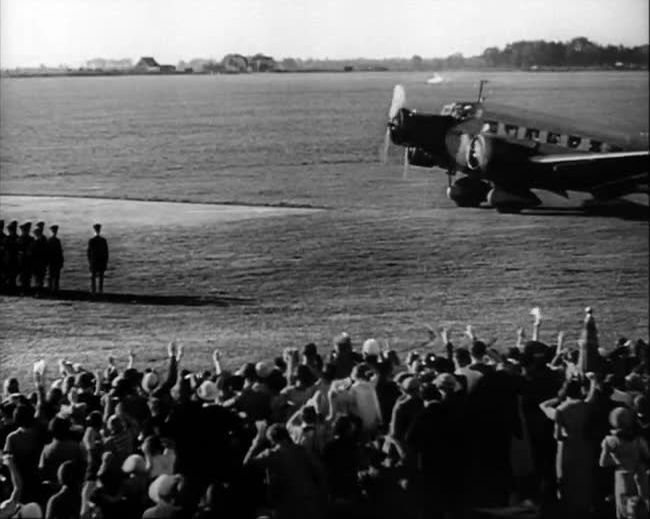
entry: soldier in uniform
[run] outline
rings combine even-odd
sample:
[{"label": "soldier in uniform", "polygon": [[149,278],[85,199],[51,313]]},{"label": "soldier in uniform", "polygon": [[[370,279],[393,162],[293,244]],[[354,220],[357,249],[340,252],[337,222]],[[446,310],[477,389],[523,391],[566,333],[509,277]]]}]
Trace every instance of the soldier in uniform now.
[{"label": "soldier in uniform", "polygon": [[30,250],[29,254],[31,266],[31,272],[33,276],[35,289],[40,292],[43,288],[48,262],[48,247],[47,240],[43,233],[44,222],[41,226],[39,221],[34,230],[34,236],[30,246]]},{"label": "soldier in uniform", "polygon": [[50,291],[55,292],[59,290],[60,272],[63,266],[64,260],[62,245],[60,240],[57,236],[59,226],[57,225],[50,226],[51,234],[47,241],[48,249],[48,268],[49,272],[48,279],[48,287]]},{"label": "soldier in uniform", "polygon": [[30,236],[31,222],[27,222],[20,225],[21,233],[18,239],[18,258],[20,285],[23,292],[24,292],[30,289],[31,281],[31,262],[30,260],[31,244],[33,240],[32,236]]},{"label": "soldier in uniform", "polygon": [[101,230],[101,224],[97,223],[92,226],[96,234],[88,241],[87,255],[91,277],[91,293],[96,294],[96,281],[99,280],[99,294],[103,293],[103,288],[104,274],[107,266],[109,255],[108,247],[106,239],[100,236]]},{"label": "soldier in uniform", "polygon": [[16,288],[16,279],[19,272],[19,260],[18,237],[17,233],[18,223],[14,220],[7,225],[8,234],[4,240],[4,259],[3,259],[5,278],[5,284],[6,288],[12,290]]}]

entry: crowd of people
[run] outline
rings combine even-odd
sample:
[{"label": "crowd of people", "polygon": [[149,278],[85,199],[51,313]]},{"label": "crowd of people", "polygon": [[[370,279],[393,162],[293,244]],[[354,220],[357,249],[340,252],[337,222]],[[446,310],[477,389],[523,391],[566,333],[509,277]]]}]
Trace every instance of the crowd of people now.
[{"label": "crowd of people", "polygon": [[[64,263],[63,247],[58,235],[59,225],[50,225],[50,237],[45,237],[45,222],[39,220],[32,229],[32,222],[25,222],[19,225],[15,219],[7,225],[7,234],[4,230],[4,220],[0,220],[0,292],[11,293],[18,292],[24,295],[30,294],[41,295],[45,293],[45,282],[47,277],[47,291],[53,295],[60,290],[60,276]],[[91,293],[103,293],[104,274],[108,264],[108,245],[106,239],[101,236],[101,224],[97,223],[93,225],[95,235],[88,241],[87,256],[91,280]]]},{"label": "crowd of people", "polygon": [[215,350],[210,366],[192,372],[184,366],[182,345],[169,343],[165,367],[138,364],[132,351],[123,370],[109,357],[107,367],[94,373],[66,360],[59,361],[58,374],[49,373],[43,360],[34,365],[34,390],[13,378],[6,379],[0,415],[0,443],[4,448],[0,482],[0,517],[80,518],[376,518],[511,517],[647,518],[650,426],[650,350],[647,342],[621,339],[609,349],[599,345],[594,314],[588,308],[577,346],[566,345],[562,333],[553,346],[540,342],[541,315],[536,315],[530,340],[521,329],[511,347],[498,350],[468,327],[463,338],[453,342],[448,329],[428,330],[428,339],[404,358],[376,339],[367,339],[358,350],[347,333],[334,338],[332,350],[321,356],[315,344],[286,349],[279,358],[246,363],[236,370],[225,369],[220,352]]}]

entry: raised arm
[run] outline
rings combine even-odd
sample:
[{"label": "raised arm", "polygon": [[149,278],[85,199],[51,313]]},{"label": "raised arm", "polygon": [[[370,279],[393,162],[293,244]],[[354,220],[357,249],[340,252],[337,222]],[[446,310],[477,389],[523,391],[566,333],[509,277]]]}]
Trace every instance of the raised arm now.
[{"label": "raised arm", "polygon": [[9,472],[11,482],[13,487],[12,492],[10,496],[8,501],[12,503],[19,503],[21,498],[22,490],[23,486],[21,477],[19,472],[16,466],[13,454],[4,454],[3,459],[4,463],[7,467]]},{"label": "raised arm", "polygon": [[472,326],[471,324],[467,326],[465,330],[465,334],[469,339],[472,342],[476,341],[477,339]]},{"label": "raised arm", "polygon": [[134,367],[135,355],[135,354],[132,348],[129,348],[128,355],[128,362],[127,369],[131,369]]},{"label": "raised arm", "polygon": [[255,458],[263,449],[265,442],[265,434],[267,426],[266,421],[260,421],[256,423],[257,433],[243,461],[244,465],[250,464]]},{"label": "raised arm", "polygon": [[223,370],[222,371],[221,360],[221,352],[217,349],[216,348],[213,352],[213,363],[215,370],[216,375],[218,376],[222,374]]},{"label": "raised arm", "polygon": [[531,315],[535,316],[534,317],[533,326],[532,341],[539,341],[539,328],[540,330],[542,320],[541,311],[539,307],[534,307],[531,311]]},{"label": "raised arm", "polygon": [[517,338],[516,347],[521,351],[523,351],[525,344],[525,331],[523,327],[519,327],[517,331]]},{"label": "raised arm", "polygon": [[453,361],[453,345],[450,340],[450,331],[444,326],[439,326],[439,333],[445,349],[447,356],[449,360]]},{"label": "raised arm", "polygon": [[175,342],[171,341],[168,345],[167,352],[168,350],[168,358],[169,360],[167,374],[166,378],[161,387],[162,390],[169,391],[176,384],[178,376],[178,362],[180,357],[179,353],[179,349]]},{"label": "raised arm", "polygon": [[557,412],[556,407],[560,404],[560,400],[558,397],[554,397],[543,402],[539,404],[539,406],[543,413],[551,420],[555,421],[557,416]]},{"label": "raised arm", "polygon": [[554,368],[560,367],[563,362],[564,347],[563,349],[564,341],[564,332],[560,331],[557,338],[555,354],[550,364],[551,367]]}]

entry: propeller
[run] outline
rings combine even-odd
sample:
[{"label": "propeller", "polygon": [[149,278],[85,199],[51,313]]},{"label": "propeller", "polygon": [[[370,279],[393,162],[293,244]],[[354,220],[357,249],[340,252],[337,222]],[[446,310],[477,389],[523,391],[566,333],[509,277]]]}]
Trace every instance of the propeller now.
[{"label": "propeller", "polygon": [[398,84],[393,88],[393,94],[390,107],[388,113],[389,120],[392,120],[396,116],[400,109],[404,107],[406,103],[406,95],[405,90],[403,86]]},{"label": "propeller", "polygon": [[404,148],[403,163],[403,178],[405,181],[408,177],[409,169],[409,159],[408,155],[409,155],[410,148],[408,146]]},{"label": "propeller", "polygon": [[385,164],[387,162],[389,146],[391,142],[390,137],[390,124],[397,115],[400,109],[404,107],[406,103],[406,95],[404,87],[398,84],[394,88],[390,106],[388,112],[388,123],[385,134],[381,157],[381,162]]}]

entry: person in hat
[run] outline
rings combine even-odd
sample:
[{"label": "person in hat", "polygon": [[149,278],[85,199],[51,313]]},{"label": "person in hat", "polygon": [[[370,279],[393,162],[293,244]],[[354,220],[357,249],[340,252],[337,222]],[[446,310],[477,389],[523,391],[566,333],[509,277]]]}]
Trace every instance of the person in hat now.
[{"label": "person in hat", "polygon": [[97,223],[93,225],[95,235],[88,241],[87,252],[87,257],[89,265],[89,269],[91,274],[91,291],[93,294],[97,293],[97,279],[99,282],[99,294],[103,293],[104,274],[107,268],[109,256],[109,252],[107,240],[100,235],[101,231],[101,224]]},{"label": "person in hat", "polygon": [[[633,412],[625,407],[617,407],[610,412],[609,421],[612,429],[609,435],[602,441],[599,462],[600,467],[614,467],[615,497],[617,518],[636,518],[647,517],[648,510],[647,505],[649,496],[647,478],[648,462],[650,455],[649,447],[645,440],[639,436]],[[630,515],[628,507],[633,508],[634,512]]]},{"label": "person in hat", "polygon": [[[286,427],[276,423],[267,428],[259,426],[257,434],[244,460],[244,465],[256,467],[266,472],[269,483],[268,487],[271,491],[270,504],[275,510],[278,518],[297,518],[301,517],[320,518],[325,517],[326,501],[326,473],[319,460],[313,456],[303,447],[294,443]],[[264,449],[269,443],[271,448]]]},{"label": "person in hat", "polygon": [[176,505],[180,482],[180,478],[176,475],[172,476],[164,474],[158,477],[150,485],[148,493],[149,497],[155,504],[155,505],[145,510],[142,516],[143,519],[172,519],[181,517],[182,508]]},{"label": "person in hat", "polygon": [[418,377],[410,372],[399,375],[396,381],[400,388],[402,394],[398,399],[393,407],[389,429],[388,437],[393,444],[402,452],[404,451],[404,443],[407,432],[415,419],[424,408],[424,404],[420,394],[420,383]]},{"label": "person in hat", "polygon": [[81,492],[82,474],[72,461],[65,461],[59,467],[57,473],[57,479],[60,486],[59,491],[50,497],[47,503],[46,512],[46,518],[78,517],[81,506]]},{"label": "person in hat", "polygon": [[6,288],[10,290],[15,289],[16,285],[16,280],[19,270],[19,260],[18,237],[17,231],[18,225],[17,220],[12,220],[7,227],[8,233],[4,239],[4,254],[2,259],[5,284]]},{"label": "person in hat", "polygon": [[63,248],[60,240],[58,236],[59,225],[50,225],[51,236],[47,239],[48,255],[48,287],[50,291],[55,292],[59,291],[60,275],[64,262]]},{"label": "person in hat", "polygon": [[351,399],[354,403],[353,409],[354,413],[362,420],[364,431],[370,435],[374,434],[383,422],[380,405],[374,384],[370,382],[370,376],[372,369],[368,364],[363,363],[357,365],[353,368],[351,376],[353,383],[349,391]]},{"label": "person in hat", "polygon": [[24,222],[20,227],[21,232],[18,238],[18,261],[20,285],[23,293],[30,289],[31,275],[31,260],[30,256],[31,246],[33,239],[30,235],[31,226],[31,222]]},{"label": "person in hat", "polygon": [[35,288],[39,291],[43,289],[48,262],[48,247],[47,240],[43,233],[43,226],[37,225],[34,230],[34,235],[30,245],[30,249],[29,253],[31,264],[31,271],[33,278]]}]

